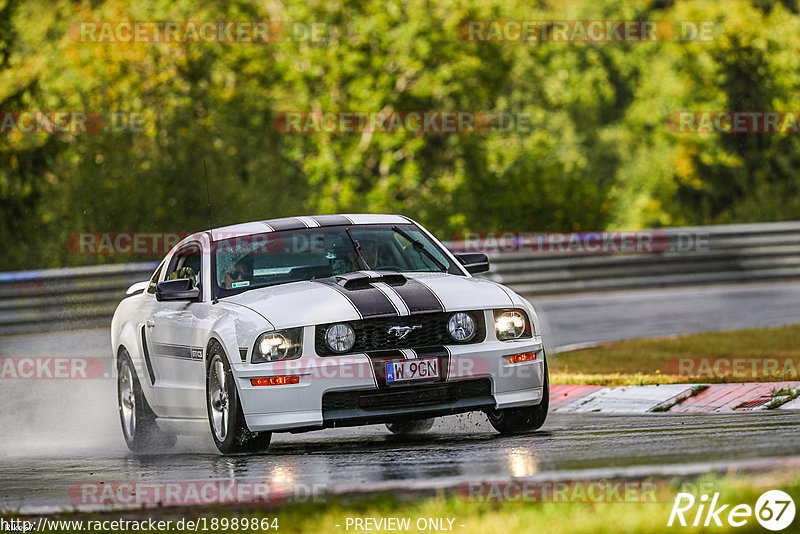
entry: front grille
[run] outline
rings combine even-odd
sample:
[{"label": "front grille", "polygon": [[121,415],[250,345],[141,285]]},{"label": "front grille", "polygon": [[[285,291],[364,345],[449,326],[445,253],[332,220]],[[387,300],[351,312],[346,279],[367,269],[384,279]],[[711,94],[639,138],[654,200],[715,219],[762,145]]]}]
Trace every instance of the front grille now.
[{"label": "front grille", "polygon": [[491,383],[489,379],[468,380],[421,386],[409,386],[396,389],[390,389],[359,391],[339,391],[324,393],[322,403],[323,413],[340,410],[363,410],[405,407],[416,407],[433,405],[465,399],[481,397],[487,397],[491,395]]},{"label": "front grille", "polygon": [[[391,349],[416,348],[456,344],[449,334],[447,328],[447,324],[453,312],[438,312],[395,317],[367,319],[359,321],[348,322],[355,332],[356,342],[350,352],[366,352]],[[321,356],[339,355],[330,349],[325,341],[325,333],[330,326],[336,323],[318,325],[315,330],[315,346],[317,354]],[[461,344],[481,343],[485,338],[485,328],[484,315],[482,311],[471,311],[467,313],[475,320],[477,328],[476,334],[470,341]],[[412,327],[418,325],[422,328],[412,330],[404,339],[399,339],[387,333],[392,326],[407,326]]]}]

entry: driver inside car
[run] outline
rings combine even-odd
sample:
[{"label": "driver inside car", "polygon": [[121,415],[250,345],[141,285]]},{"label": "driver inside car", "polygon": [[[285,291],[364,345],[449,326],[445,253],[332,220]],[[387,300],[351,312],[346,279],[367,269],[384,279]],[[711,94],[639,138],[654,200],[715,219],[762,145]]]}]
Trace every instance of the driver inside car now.
[{"label": "driver inside car", "polygon": [[228,270],[223,279],[221,285],[226,289],[235,289],[235,288],[248,286],[252,277],[251,271],[247,263],[244,259],[241,259]]}]

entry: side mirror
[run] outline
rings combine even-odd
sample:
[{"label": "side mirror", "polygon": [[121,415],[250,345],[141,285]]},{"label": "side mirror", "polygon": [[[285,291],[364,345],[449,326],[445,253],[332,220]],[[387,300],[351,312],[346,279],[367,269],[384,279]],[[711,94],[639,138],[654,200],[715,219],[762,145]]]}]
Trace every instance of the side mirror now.
[{"label": "side mirror", "polygon": [[455,256],[458,260],[465,268],[469,273],[474,274],[485,272],[490,269],[489,259],[484,253],[456,253]]},{"label": "side mirror", "polygon": [[161,301],[188,300],[199,300],[200,296],[200,288],[196,287],[190,279],[186,278],[182,279],[168,280],[157,284],[156,289],[156,300]]},{"label": "side mirror", "polygon": [[149,284],[149,281],[142,281],[132,284],[126,291],[126,295],[132,295],[136,293],[140,293],[145,290],[146,290]]}]

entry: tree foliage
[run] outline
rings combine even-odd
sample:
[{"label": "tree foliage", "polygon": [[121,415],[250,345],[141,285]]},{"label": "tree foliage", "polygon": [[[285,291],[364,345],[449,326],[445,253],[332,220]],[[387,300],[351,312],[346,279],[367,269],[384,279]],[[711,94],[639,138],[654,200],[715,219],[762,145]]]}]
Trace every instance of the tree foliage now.
[{"label": "tree foliage", "polygon": [[[71,233],[97,231],[194,231],[207,226],[203,160],[209,169],[215,225],[298,214],[345,212],[401,212],[418,220],[446,239],[463,230],[586,230],[795,218],[800,206],[800,140],[797,134],[679,134],[667,128],[667,117],[676,110],[800,110],[800,16],[794,0],[646,0],[543,0],[538,2],[485,0],[429,0],[266,2],[243,0],[203,5],[188,0],[141,2],[110,0],[89,2],[0,0],[0,111],[79,110],[140,116],[144,127],[86,134],[0,133],[0,242],[3,270],[141,259],[76,255],[66,245]],[[472,42],[458,38],[461,21],[481,19],[714,21],[713,40],[644,43],[514,42]],[[457,134],[357,133],[286,134],[274,126],[277,115],[292,111],[378,111],[465,110],[529,118],[530,128]],[[283,21],[290,30],[285,39],[274,43],[85,43],[71,37],[70,26],[78,21]],[[308,39],[316,22],[317,39]]]}]

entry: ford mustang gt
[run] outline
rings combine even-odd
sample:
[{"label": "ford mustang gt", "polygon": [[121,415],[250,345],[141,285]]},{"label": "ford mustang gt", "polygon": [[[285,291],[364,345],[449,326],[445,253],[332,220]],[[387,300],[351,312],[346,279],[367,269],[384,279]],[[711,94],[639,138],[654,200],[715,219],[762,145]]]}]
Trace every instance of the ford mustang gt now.
[{"label": "ford mustang gt", "polygon": [[543,426],[549,403],[548,371],[538,318],[530,303],[503,285],[471,276],[489,269],[488,257],[479,253],[453,254],[419,224],[403,216],[363,214],[283,218],[242,224],[195,233],[176,245],[157,267],[150,280],[132,285],[113,316],[111,334],[118,379],[118,407],[124,438],[131,451],[172,446],[178,434],[209,433],[222,454],[266,450],[273,432],[301,432],[334,427],[382,423],[394,434],[429,430],[436,416],[483,410],[494,428],[504,434],[527,432]]}]

